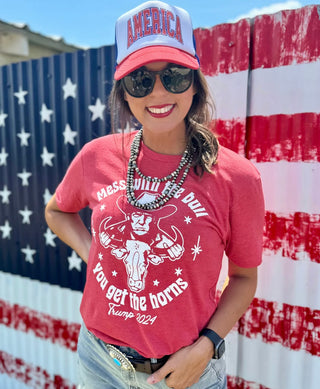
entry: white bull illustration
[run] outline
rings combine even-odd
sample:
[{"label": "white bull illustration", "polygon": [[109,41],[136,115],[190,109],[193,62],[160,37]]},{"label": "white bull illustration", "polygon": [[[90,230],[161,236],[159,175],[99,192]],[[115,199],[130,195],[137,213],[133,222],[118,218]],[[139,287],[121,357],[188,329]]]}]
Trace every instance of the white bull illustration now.
[{"label": "white bull illustration", "polygon": [[114,224],[110,224],[111,217],[103,218],[99,228],[99,237],[101,245],[105,248],[110,248],[112,253],[117,259],[122,260],[125,265],[127,276],[127,283],[130,290],[136,293],[141,292],[145,287],[145,282],[148,271],[149,264],[158,265],[166,259],[173,261],[180,259],[184,251],[184,240],[182,235],[178,228],[171,226],[173,237],[160,227],[161,220],[170,216],[176,212],[176,207],[172,205],[167,205],[160,210],[145,212],[135,209],[129,213],[124,213],[126,219]]}]

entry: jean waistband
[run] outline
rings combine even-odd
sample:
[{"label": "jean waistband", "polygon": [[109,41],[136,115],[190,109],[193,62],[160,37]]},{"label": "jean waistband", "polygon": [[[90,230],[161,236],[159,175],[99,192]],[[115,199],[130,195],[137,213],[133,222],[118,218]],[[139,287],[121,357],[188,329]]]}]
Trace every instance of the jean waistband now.
[{"label": "jean waistband", "polygon": [[[126,370],[130,369],[130,366],[134,368],[136,371],[144,373],[151,374],[159,369],[166,363],[170,356],[165,356],[159,359],[151,358],[147,358],[142,356],[135,350],[128,347],[119,346],[115,345],[107,345],[110,354],[117,365]],[[116,355],[112,348],[118,350],[120,353],[120,355]]]},{"label": "jean waistband", "polygon": [[124,354],[125,354],[127,358],[131,361],[141,362],[144,363],[145,361],[149,361],[152,363],[157,363],[166,362],[169,358],[169,356],[165,356],[161,358],[147,358],[138,353],[136,350],[129,347],[114,345],[115,344],[111,345],[116,348]]}]

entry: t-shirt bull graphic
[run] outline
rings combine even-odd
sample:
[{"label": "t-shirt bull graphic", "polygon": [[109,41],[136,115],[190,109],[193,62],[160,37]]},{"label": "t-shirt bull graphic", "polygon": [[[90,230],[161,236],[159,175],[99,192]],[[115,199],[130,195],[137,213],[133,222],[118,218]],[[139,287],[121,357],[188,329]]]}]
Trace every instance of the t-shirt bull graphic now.
[{"label": "t-shirt bull graphic", "polygon": [[[111,254],[124,263],[127,274],[127,283],[130,290],[136,293],[141,292],[145,287],[145,281],[148,271],[149,264],[158,265],[164,262],[165,258],[174,261],[179,260],[182,256],[184,252],[184,240],[182,235],[177,227],[171,225],[171,231],[164,231],[161,227],[161,221],[175,214],[177,209],[175,205],[168,205],[159,210],[155,210],[148,212],[139,210],[135,208],[132,212],[126,213],[120,208],[120,201],[116,202],[124,217],[123,221],[112,223],[112,217],[108,217],[102,220],[99,229],[99,237],[101,245],[105,248],[111,248]],[[150,194],[145,193],[140,197],[139,201],[150,201]]]}]

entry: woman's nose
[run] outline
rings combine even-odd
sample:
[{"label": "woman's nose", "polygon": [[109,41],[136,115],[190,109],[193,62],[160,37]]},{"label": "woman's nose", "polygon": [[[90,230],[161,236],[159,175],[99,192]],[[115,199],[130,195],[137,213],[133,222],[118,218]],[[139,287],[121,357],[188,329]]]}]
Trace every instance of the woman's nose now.
[{"label": "woman's nose", "polygon": [[161,81],[159,73],[158,75],[157,73],[155,83],[152,91],[152,95],[153,93],[162,94],[167,93],[167,91],[164,87]]}]

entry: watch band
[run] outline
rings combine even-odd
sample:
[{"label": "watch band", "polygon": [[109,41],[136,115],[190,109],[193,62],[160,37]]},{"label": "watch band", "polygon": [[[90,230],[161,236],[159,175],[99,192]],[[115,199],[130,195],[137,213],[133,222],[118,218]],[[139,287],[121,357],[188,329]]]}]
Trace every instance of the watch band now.
[{"label": "watch band", "polygon": [[224,339],[219,336],[216,332],[208,328],[204,328],[200,333],[200,336],[205,336],[210,339],[214,346],[214,351],[213,358],[216,359],[220,359],[223,354],[224,354],[225,350],[225,343]]}]

